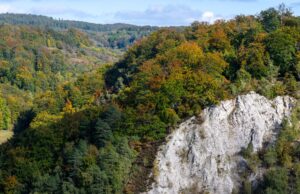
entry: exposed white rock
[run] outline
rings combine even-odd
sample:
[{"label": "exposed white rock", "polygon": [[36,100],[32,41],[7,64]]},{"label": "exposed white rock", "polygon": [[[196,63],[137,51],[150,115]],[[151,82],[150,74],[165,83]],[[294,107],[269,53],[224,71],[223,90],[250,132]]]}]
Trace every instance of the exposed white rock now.
[{"label": "exposed white rock", "polygon": [[184,122],[169,136],[166,144],[161,147],[156,159],[153,174],[155,181],[147,193],[152,194],[157,194],[164,193],[168,194],[185,193],[197,193],[201,192],[229,194],[240,186],[240,180],[238,170],[244,161],[240,153],[242,149],[248,147],[249,143],[253,143],[253,150],[256,151],[262,148],[265,143],[271,143],[275,140],[281,125],[284,118],[290,116],[294,101],[291,97],[278,97],[271,101],[253,92],[240,96],[233,100],[224,101],[218,106],[205,109],[199,118],[194,117]]}]

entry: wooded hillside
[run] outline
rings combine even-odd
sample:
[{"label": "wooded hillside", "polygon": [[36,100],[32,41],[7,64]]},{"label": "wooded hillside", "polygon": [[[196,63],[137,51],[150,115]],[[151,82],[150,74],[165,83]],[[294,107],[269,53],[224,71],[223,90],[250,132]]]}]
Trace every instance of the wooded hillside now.
[{"label": "wooded hillside", "polygon": [[[5,193],[136,193],[144,190],[149,171],[154,165],[153,161],[156,147],[177,124],[188,117],[199,114],[204,108],[217,104],[221,101],[253,90],[269,98],[273,98],[279,95],[289,95],[299,99],[300,61],[300,19],[283,6],[278,9],[273,8],[263,11],[257,16],[248,16],[240,15],[229,21],[221,21],[211,24],[196,22],[180,31],[167,28],[161,29],[138,41],[113,65],[101,66],[100,48],[94,46],[85,33],[72,29],[61,32],[6,25],[0,27],[0,67],[2,98],[0,102],[0,126],[5,129],[9,118],[17,134],[8,142],[0,146],[0,192]],[[299,137],[299,110],[296,108],[293,118],[294,126],[285,126],[276,146],[257,156],[248,155],[254,165],[266,165],[269,169],[257,192],[268,193],[298,193],[300,180],[299,173],[299,145],[291,143]],[[243,191],[251,193],[251,185],[245,183]]]}]

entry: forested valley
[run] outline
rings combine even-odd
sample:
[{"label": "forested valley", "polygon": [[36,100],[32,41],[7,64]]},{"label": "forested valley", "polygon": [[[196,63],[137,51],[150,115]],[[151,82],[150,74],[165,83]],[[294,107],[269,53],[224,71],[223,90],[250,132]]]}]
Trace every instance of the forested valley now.
[{"label": "forested valley", "polygon": [[[8,14],[0,15],[0,86],[0,130],[14,130],[14,136],[0,146],[0,193],[137,193],[145,191],[147,177],[155,164],[153,160],[157,148],[178,123],[194,115],[198,115],[206,107],[217,105],[220,101],[253,91],[271,99],[280,95],[289,95],[299,100],[300,60],[300,18],[293,15],[292,11],[283,6],[262,11],[256,16],[239,15],[228,21],[219,20],[212,24],[201,22],[194,22],[191,26],[174,28],[140,27],[123,24],[104,26],[68,21],[58,21],[44,17]],[[263,153],[252,155],[245,151],[245,155],[251,160],[267,167],[265,179],[255,191],[246,183],[242,189],[243,193],[300,193],[300,145],[292,143],[299,138],[300,105],[294,111],[291,125],[284,126],[275,147]]]}]

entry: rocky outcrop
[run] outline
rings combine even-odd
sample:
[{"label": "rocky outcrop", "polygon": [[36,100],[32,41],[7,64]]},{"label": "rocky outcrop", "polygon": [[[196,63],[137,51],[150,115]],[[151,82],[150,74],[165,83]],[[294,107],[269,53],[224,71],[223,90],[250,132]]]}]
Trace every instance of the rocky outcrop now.
[{"label": "rocky outcrop", "polygon": [[239,96],[235,99],[222,102],[218,106],[205,109],[199,117],[194,117],[182,123],[167,139],[167,143],[160,148],[156,158],[152,175],[155,180],[150,189],[147,193],[151,194],[168,193],[221,193],[232,193],[233,189],[238,189],[241,183],[238,171],[245,162],[240,153],[243,148],[247,148],[249,144],[253,144],[253,151],[257,151],[267,144],[273,143],[276,139],[279,130],[284,118],[289,117],[294,103],[293,99],[289,97],[278,97],[273,100],[269,100],[253,92],[249,94]]}]

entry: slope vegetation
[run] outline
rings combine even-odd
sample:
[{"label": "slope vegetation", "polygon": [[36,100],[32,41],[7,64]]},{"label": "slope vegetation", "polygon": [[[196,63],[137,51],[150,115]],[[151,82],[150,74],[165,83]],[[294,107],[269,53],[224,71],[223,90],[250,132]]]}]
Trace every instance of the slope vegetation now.
[{"label": "slope vegetation", "polygon": [[[201,113],[205,108],[218,104],[222,101],[253,90],[268,98],[274,98],[279,95],[288,95],[298,98],[299,91],[300,59],[300,31],[299,18],[292,15],[289,9],[282,8],[278,10],[272,8],[264,11],[258,16],[239,16],[229,21],[219,21],[212,25],[197,22],[182,30],[172,29],[161,29],[136,42],[116,64],[92,71],[64,76],[67,82],[60,81],[54,87],[55,79],[45,83],[46,90],[43,89],[44,83],[28,81],[36,77],[43,68],[43,63],[22,62],[19,71],[24,71],[17,77],[18,71],[11,77],[7,76],[15,69],[6,70],[7,74],[5,94],[23,94],[24,98],[13,99],[5,96],[6,104],[12,113],[19,109],[14,102],[23,102],[19,107],[33,107],[28,111],[23,112],[17,117],[16,136],[0,147],[0,192],[12,193],[136,193],[144,191],[149,170],[153,167],[154,153],[157,146],[181,121]],[[299,160],[297,145],[290,143],[299,139],[298,124],[294,127],[282,130],[275,153],[273,149],[267,152],[266,164],[269,168],[265,178],[259,187],[262,191],[288,193],[299,181],[294,168]],[[71,50],[75,48],[77,55],[84,56],[89,53],[90,44],[80,32],[72,30],[62,40],[67,40],[75,34],[79,41]],[[59,61],[53,70],[47,65],[44,74],[59,76],[56,70],[65,67],[62,63],[71,59],[67,56],[64,61]],[[35,94],[34,101],[28,101],[23,99],[32,99],[32,91],[42,91],[39,95]],[[265,155],[252,155],[248,153],[247,157],[252,160]],[[292,116],[296,123],[299,122],[299,111]],[[30,56],[39,59],[33,49]],[[43,31],[35,37],[42,37],[47,33]],[[68,49],[63,49],[62,55],[69,54]],[[58,49],[46,48],[52,53]],[[68,64],[65,75],[71,71]],[[245,190],[249,188],[249,184],[245,183]],[[53,61],[51,54],[48,61]],[[30,33],[27,38],[33,38]],[[276,180],[272,179],[275,174]],[[65,32],[54,32],[60,34]]]}]

